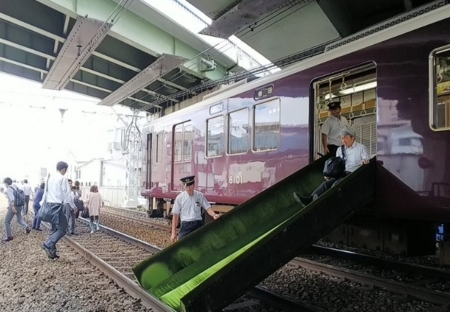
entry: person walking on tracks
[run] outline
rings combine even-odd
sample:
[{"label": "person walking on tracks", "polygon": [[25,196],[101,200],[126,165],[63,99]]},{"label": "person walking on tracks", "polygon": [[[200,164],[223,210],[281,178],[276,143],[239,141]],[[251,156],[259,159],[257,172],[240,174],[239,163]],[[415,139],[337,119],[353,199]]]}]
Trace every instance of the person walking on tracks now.
[{"label": "person walking on tracks", "polygon": [[28,213],[29,204],[30,198],[33,194],[33,192],[32,187],[28,184],[28,180],[26,179],[24,179],[23,190],[25,197],[25,203],[23,211],[23,215],[27,215]]},{"label": "person walking on tracks", "polygon": [[[69,185],[68,180],[65,176],[68,166],[68,164],[64,162],[58,162],[56,167],[57,173],[50,175],[47,181],[45,191],[43,197],[43,202],[41,205],[41,210],[45,210],[39,214],[42,216],[46,211],[46,216],[51,215],[50,221],[52,225],[56,230],[55,232],[51,233],[47,240],[43,243],[42,247],[50,259],[59,258],[59,257],[56,253],[56,245],[60,239],[66,235],[68,224],[64,209],[64,203],[68,203],[72,209],[76,212],[76,208],[73,202]],[[43,221],[47,221],[44,217]]]},{"label": "person walking on tracks", "polygon": [[31,231],[26,222],[22,218],[22,210],[24,206],[25,202],[25,198],[22,191],[17,187],[12,185],[13,183],[12,179],[8,178],[4,178],[4,182],[6,189],[5,195],[8,201],[8,206],[6,215],[4,223],[5,225],[6,237],[4,240],[5,242],[13,240],[12,232],[10,223],[15,214],[17,223],[25,230],[27,234]]},{"label": "person walking on tracks", "polygon": [[[195,176],[190,176],[180,179],[185,188],[185,191],[181,193],[176,197],[172,213],[173,217],[172,224],[172,229],[171,240],[174,242],[180,239],[201,227],[203,225],[202,216],[202,207],[213,219],[217,219],[221,216],[214,213],[209,203],[201,192],[194,190],[195,182]],[[181,226],[177,239],[176,229],[179,219],[181,220]]]},{"label": "person walking on tracks", "polygon": [[35,196],[33,202],[34,216],[32,229],[39,231],[43,231],[40,228],[41,221],[39,215],[39,211],[41,207],[40,204],[41,200],[42,200],[45,187],[45,183],[41,183],[39,188],[35,194]]}]

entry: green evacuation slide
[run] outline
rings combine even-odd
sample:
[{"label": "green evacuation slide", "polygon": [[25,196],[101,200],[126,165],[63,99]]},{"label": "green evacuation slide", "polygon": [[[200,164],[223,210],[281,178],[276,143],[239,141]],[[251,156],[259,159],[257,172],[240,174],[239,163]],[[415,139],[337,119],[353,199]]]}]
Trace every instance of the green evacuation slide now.
[{"label": "green evacuation slide", "polygon": [[[194,312],[206,311],[205,306],[217,308],[228,302],[230,298],[215,298],[210,287],[217,284],[225,287],[227,278],[240,278],[239,286],[250,287],[257,283],[249,279],[251,275],[258,279],[266,276],[291,259],[285,258],[294,255],[295,250],[276,252],[269,257],[257,258],[258,252],[272,248],[270,244],[286,234],[288,229],[296,229],[298,221],[303,219],[303,229],[314,223],[316,218],[306,221],[311,211],[326,198],[329,191],[312,204],[304,208],[295,201],[292,195],[294,191],[309,195],[323,180],[322,171],[326,158],[316,161],[237,207],[219,219],[212,222],[132,268],[139,283],[146,291],[177,311]],[[315,240],[304,235],[305,241],[301,243],[306,246],[314,242],[324,231],[315,226]],[[238,286],[230,281],[227,289],[234,288],[231,292],[242,293]],[[252,261],[258,266],[261,272],[251,273]],[[342,216],[334,216],[336,226]],[[232,274],[236,270],[244,270],[237,276]],[[333,230],[329,225],[326,230]],[[208,300],[200,298],[209,296]],[[347,183],[341,182],[342,187]],[[277,246],[282,246],[278,241]]]}]

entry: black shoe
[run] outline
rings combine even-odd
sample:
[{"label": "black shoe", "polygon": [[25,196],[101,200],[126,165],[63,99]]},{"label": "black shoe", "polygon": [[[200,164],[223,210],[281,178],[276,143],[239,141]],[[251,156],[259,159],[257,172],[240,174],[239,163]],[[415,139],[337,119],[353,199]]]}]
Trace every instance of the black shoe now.
[{"label": "black shoe", "polygon": [[313,201],[312,200],[311,197],[303,197],[298,194],[295,191],[293,194],[294,199],[300,204],[304,207],[305,206],[306,206]]},{"label": "black shoe", "polygon": [[56,249],[47,247],[45,244],[42,244],[42,247],[46,253],[48,257],[48,258],[53,259],[58,258],[60,257],[56,255]]},{"label": "black shoe", "polygon": [[26,231],[26,234],[28,234],[32,231],[31,230],[28,226],[25,231]]},{"label": "black shoe", "polygon": [[73,232],[72,232],[70,234],[75,236],[79,235],[77,233]]},{"label": "black shoe", "polygon": [[2,240],[5,242],[7,242],[13,240],[13,237],[8,237],[5,239]]},{"label": "black shoe", "polygon": [[36,231],[43,231],[43,230],[39,228],[35,228]]}]

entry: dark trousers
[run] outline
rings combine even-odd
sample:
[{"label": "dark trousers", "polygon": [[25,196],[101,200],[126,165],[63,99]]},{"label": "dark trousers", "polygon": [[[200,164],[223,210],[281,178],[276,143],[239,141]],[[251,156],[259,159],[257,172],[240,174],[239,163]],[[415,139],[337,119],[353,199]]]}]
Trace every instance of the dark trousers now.
[{"label": "dark trousers", "polygon": [[26,195],[24,196],[25,198],[25,202],[24,206],[23,215],[27,215],[28,213],[28,209],[29,205],[30,195]]},{"label": "dark trousers", "polygon": [[340,146],[332,145],[327,145],[327,149],[328,147],[329,152],[332,156],[336,156],[336,152],[339,147]]},{"label": "dark trousers", "polygon": [[33,226],[31,227],[34,229],[39,229],[41,221],[39,215],[38,217],[40,207],[33,206],[34,212]]},{"label": "dark trousers", "polygon": [[311,195],[314,199],[315,194],[317,197],[323,194],[324,193],[333,186],[336,181],[338,181],[338,180],[334,178],[330,178],[330,179],[323,182]]},{"label": "dark trousers", "polygon": [[314,196],[318,197],[324,193],[336,184],[342,179],[349,174],[351,173],[349,172],[345,172],[343,176],[339,178],[330,178],[322,183],[311,195],[311,196],[314,200]]},{"label": "dark trousers", "polygon": [[[68,225],[66,217],[64,213],[63,209],[60,209],[58,213],[59,213],[58,218],[57,217],[53,223],[52,221],[52,232],[44,244],[49,248],[51,249],[55,249],[57,243],[60,239],[66,235],[66,233]],[[53,233],[53,229],[55,230]]]},{"label": "dark trousers", "polygon": [[178,235],[178,239],[180,239],[194,231],[201,227],[203,224],[204,223],[200,220],[196,221],[182,221],[181,224],[180,230]]}]

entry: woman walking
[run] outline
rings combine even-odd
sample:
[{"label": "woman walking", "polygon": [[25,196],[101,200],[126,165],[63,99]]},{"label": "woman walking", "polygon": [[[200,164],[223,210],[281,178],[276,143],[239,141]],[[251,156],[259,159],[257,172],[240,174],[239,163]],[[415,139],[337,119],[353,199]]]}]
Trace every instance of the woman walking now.
[{"label": "woman walking", "polygon": [[100,194],[98,192],[98,186],[94,185],[90,187],[90,192],[88,200],[88,205],[90,220],[90,226],[91,232],[89,233],[94,233],[95,230],[99,231],[99,216],[100,208],[102,205],[102,198]]}]

